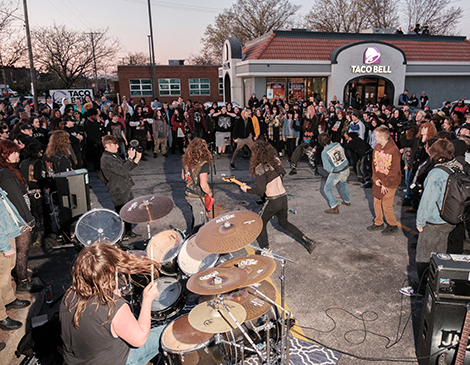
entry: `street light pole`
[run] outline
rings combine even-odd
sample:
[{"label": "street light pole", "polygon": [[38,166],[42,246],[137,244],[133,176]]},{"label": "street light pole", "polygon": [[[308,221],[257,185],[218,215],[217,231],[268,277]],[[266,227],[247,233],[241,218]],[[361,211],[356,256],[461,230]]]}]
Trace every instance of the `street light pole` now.
[{"label": "street light pole", "polygon": [[151,61],[152,73],[153,95],[154,99],[158,94],[156,88],[157,88],[156,79],[155,58],[154,44],[153,33],[152,19],[151,10],[151,5],[150,0],[148,0],[148,6],[149,20],[150,32],[151,52],[151,57],[152,63]]},{"label": "street light pole", "polygon": [[155,70],[153,60],[153,55],[151,41],[151,37],[152,36],[148,35],[149,45],[149,65],[151,70],[152,84],[153,85],[152,89],[152,93],[154,100],[156,95],[155,76]]},{"label": "street light pole", "polygon": [[36,73],[35,73],[33,57],[31,39],[28,14],[27,7],[27,0],[23,0],[25,23],[26,34],[28,49],[30,65],[31,92],[33,95],[34,107],[34,111],[37,115],[39,110],[38,107],[38,97],[36,91]]}]

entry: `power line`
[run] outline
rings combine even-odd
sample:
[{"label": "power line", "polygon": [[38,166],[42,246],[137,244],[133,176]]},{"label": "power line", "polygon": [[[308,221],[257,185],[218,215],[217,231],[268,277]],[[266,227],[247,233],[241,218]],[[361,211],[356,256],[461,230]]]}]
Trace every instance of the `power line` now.
[{"label": "power line", "polygon": [[93,27],[93,26],[88,20],[80,11],[74,4],[72,0],[69,0],[69,1],[72,6],[81,17],[89,24],[92,29]]},{"label": "power line", "polygon": [[52,0],[48,0],[49,3],[60,13],[73,24],[76,28],[80,29],[80,27],[79,27],[65,14],[50,1]]},{"label": "power line", "polygon": [[[187,11],[205,13],[220,13],[224,9],[220,9],[207,7],[194,6],[185,4],[179,4],[157,1],[152,1],[152,5],[161,7],[166,8]],[[124,0],[124,1],[141,5],[143,5],[143,3],[137,0]]]}]

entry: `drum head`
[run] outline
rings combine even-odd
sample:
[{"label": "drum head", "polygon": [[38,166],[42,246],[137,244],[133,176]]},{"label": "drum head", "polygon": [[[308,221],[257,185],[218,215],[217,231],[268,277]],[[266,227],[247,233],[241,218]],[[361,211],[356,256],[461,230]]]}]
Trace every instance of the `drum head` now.
[{"label": "drum head", "polygon": [[124,223],[116,212],[106,209],[100,208],[91,210],[81,216],[76,225],[75,230],[75,234],[79,242],[85,246],[89,246],[95,242],[103,242],[111,244],[117,243],[122,237],[124,230]]},{"label": "drum head", "polygon": [[180,297],[182,290],[182,286],[176,278],[168,277],[157,278],[156,282],[159,294],[157,298],[152,302],[151,311],[154,312],[158,312],[166,309],[170,307],[177,302]]},{"label": "drum head", "polygon": [[183,244],[178,255],[178,264],[180,268],[187,276],[191,276],[202,270],[213,267],[216,263],[219,258],[219,254],[210,253],[199,248],[195,243],[196,235],[192,235],[188,240],[186,240]]},{"label": "drum head", "polygon": [[208,344],[212,338],[213,334],[201,332],[191,326],[188,319],[188,314],[187,314],[178,318],[169,324],[165,329],[161,337],[162,347],[166,352],[177,354],[183,354],[197,350]]},{"label": "drum head", "polygon": [[165,230],[152,237],[148,244],[147,249],[146,249],[148,257],[162,264],[166,262],[170,261],[176,257],[179,251],[180,246],[182,241],[182,238],[178,232],[174,230]]}]

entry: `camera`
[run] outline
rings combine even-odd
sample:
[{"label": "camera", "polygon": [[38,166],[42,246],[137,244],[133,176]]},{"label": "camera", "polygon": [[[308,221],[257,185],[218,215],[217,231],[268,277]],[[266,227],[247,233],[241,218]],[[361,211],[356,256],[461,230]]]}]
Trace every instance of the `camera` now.
[{"label": "camera", "polygon": [[139,141],[135,139],[134,139],[129,142],[130,146],[130,148],[134,149],[135,151],[139,153],[143,153],[143,147],[141,146],[140,145]]}]

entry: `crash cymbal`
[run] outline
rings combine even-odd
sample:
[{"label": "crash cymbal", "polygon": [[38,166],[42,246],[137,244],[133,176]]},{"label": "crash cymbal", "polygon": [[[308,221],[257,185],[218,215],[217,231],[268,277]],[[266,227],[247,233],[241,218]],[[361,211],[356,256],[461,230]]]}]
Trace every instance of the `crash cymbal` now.
[{"label": "crash cymbal", "polygon": [[248,275],[247,281],[241,286],[245,287],[261,281],[265,279],[271,275],[275,271],[276,265],[275,260],[267,256],[257,255],[250,255],[231,259],[217,266],[226,268],[229,267],[235,267],[244,270]]},{"label": "crash cymbal", "polygon": [[257,214],[253,212],[245,210],[235,211],[216,217],[201,227],[196,237],[196,243],[199,247],[208,252],[221,254],[236,251],[253,242],[259,235],[262,229],[263,223],[261,217]]},{"label": "crash cymbal", "polygon": [[201,271],[190,277],[187,283],[187,289],[194,293],[202,295],[210,295],[228,292],[237,288],[241,287],[247,278],[247,273],[241,269],[235,268],[210,268],[205,270]]},{"label": "crash cymbal", "polygon": [[[204,302],[193,308],[189,314],[189,323],[196,329],[202,332],[209,333],[220,333],[229,331],[237,327],[235,323],[225,309],[220,303]],[[240,324],[244,322],[246,317],[246,312],[242,305],[234,302],[225,300],[224,302],[230,312]]]},{"label": "crash cymbal", "polygon": [[[246,312],[246,317],[245,321],[250,321],[259,317],[268,312],[272,305],[253,289],[249,287],[245,288],[237,289],[231,292],[223,294],[226,299],[242,305]],[[277,294],[275,287],[268,281],[265,280],[252,285],[258,290],[275,302]],[[202,295],[199,301],[200,303],[214,300],[218,297],[214,295]]]},{"label": "crash cymbal", "polygon": [[119,214],[123,221],[131,223],[147,223],[164,217],[170,213],[173,208],[174,204],[171,198],[161,195],[146,195],[134,199],[124,205],[121,209]]}]

